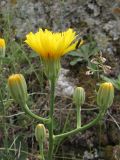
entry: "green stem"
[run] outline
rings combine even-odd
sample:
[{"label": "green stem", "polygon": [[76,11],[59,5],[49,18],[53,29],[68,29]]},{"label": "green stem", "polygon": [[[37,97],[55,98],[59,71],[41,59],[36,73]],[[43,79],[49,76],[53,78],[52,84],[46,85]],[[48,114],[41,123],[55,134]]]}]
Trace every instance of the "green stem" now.
[{"label": "green stem", "polygon": [[62,134],[56,135],[54,135],[54,140],[59,140],[59,138],[65,138],[69,136],[71,136],[78,133],[79,132],[81,132],[93,126],[94,125],[101,119],[102,115],[102,113],[104,112],[100,111],[97,117],[93,120],[87,124],[82,127],[77,128],[73,130]]},{"label": "green stem", "polygon": [[27,114],[33,118],[37,119],[38,120],[43,122],[44,123],[49,123],[50,120],[45,118],[43,118],[37,115],[32,112],[31,111],[28,107],[27,104],[23,104],[22,107],[23,105],[23,109],[25,112]]},{"label": "green stem", "polygon": [[45,160],[44,156],[43,147],[43,142],[41,143],[40,141],[39,146],[40,156],[40,160]]},{"label": "green stem", "polygon": [[81,126],[81,106],[77,106],[77,128],[80,128]]},{"label": "green stem", "polygon": [[50,120],[51,120],[49,124],[49,147],[48,156],[48,160],[52,160],[53,150],[54,143],[53,140],[53,120],[54,106],[55,94],[54,96],[55,92],[55,81],[54,77],[51,81],[51,88],[50,103],[50,113],[49,111]]}]

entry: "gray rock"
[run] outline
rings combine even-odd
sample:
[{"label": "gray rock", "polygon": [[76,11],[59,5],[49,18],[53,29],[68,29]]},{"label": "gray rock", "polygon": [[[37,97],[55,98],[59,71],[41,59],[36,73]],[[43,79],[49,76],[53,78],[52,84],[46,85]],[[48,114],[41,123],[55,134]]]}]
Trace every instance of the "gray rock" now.
[{"label": "gray rock", "polygon": [[65,69],[62,68],[60,73],[59,76],[57,83],[56,90],[56,94],[62,96],[71,96],[73,94],[75,86],[71,83],[69,77],[67,75],[69,72],[69,70]]},{"label": "gray rock", "polygon": [[[120,39],[120,15],[113,12],[113,10],[117,7],[119,7],[119,1],[115,0],[105,0],[107,1],[101,0],[73,0],[65,1],[53,0],[49,1],[29,0],[23,0],[15,1],[18,3],[14,4],[10,4],[10,0],[1,0],[0,3],[0,11],[3,16],[5,21],[6,21],[6,14],[10,13],[11,18],[10,19],[10,26],[15,29],[16,37],[23,38],[25,38],[25,35],[30,32],[30,31],[35,32],[40,28],[46,28],[51,29],[54,31],[60,31],[64,30],[69,27],[74,28],[79,34],[79,32],[84,34],[84,29],[85,31],[88,27],[89,28],[92,35],[96,40],[101,49],[105,52],[109,53],[109,50],[111,55],[111,49],[113,53],[113,54],[117,52],[118,45],[114,45],[114,41],[119,41]],[[7,13],[6,12],[7,9]]]}]

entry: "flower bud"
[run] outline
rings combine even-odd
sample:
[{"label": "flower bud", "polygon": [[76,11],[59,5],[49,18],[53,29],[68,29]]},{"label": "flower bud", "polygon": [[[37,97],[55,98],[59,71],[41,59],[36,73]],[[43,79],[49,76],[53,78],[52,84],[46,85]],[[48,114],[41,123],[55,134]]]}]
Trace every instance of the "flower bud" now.
[{"label": "flower bud", "polygon": [[5,48],[5,40],[1,38],[0,39],[0,48]]},{"label": "flower bud", "polygon": [[111,106],[113,102],[114,96],[114,88],[112,84],[113,83],[107,82],[101,84],[97,94],[97,105],[98,105],[103,108],[107,108]]},{"label": "flower bud", "polygon": [[5,40],[1,38],[0,39],[0,58],[4,58],[5,56]]},{"label": "flower bud", "polygon": [[27,100],[28,96],[27,91],[27,87],[26,82],[23,75],[21,74],[15,74],[11,75],[8,79],[8,85],[10,93],[12,97],[17,103],[21,104],[25,104]]},{"label": "flower bud", "polygon": [[43,124],[38,124],[35,129],[35,133],[36,141],[43,143],[45,141],[46,137],[46,130]]},{"label": "flower bud", "polygon": [[74,91],[73,96],[73,102],[74,102],[76,106],[82,106],[80,105],[84,104],[85,100],[85,93],[84,88],[81,87],[77,87]]}]

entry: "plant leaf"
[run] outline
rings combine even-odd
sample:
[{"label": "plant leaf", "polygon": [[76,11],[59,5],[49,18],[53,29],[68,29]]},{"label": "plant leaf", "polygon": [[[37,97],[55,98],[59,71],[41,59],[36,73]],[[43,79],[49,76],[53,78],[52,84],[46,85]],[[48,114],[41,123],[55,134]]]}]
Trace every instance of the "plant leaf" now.
[{"label": "plant leaf", "polygon": [[70,65],[74,66],[75,65],[79,62],[83,60],[81,58],[77,58],[75,59],[74,60],[70,62]]}]

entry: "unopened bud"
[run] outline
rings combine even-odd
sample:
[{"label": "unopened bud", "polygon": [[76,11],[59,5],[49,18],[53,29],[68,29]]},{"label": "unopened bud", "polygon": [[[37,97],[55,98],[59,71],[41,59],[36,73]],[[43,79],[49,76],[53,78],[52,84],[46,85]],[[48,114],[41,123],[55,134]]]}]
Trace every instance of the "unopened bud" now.
[{"label": "unopened bud", "polygon": [[25,104],[27,101],[28,96],[27,91],[27,86],[24,76],[21,74],[15,74],[11,75],[8,79],[8,85],[10,93],[12,97],[17,103],[21,104]]},{"label": "unopened bud", "polygon": [[1,57],[2,58],[6,57],[5,56],[5,40],[1,38],[0,37],[0,61],[2,61]]},{"label": "unopened bud", "polygon": [[113,102],[114,96],[114,88],[112,84],[113,83],[108,82],[103,83],[101,84],[97,94],[97,105],[103,108],[107,108],[111,106]]},{"label": "unopened bud", "polygon": [[35,129],[35,136],[37,141],[43,143],[45,141],[46,137],[46,130],[43,124],[38,124]]},{"label": "unopened bud", "polygon": [[73,102],[74,102],[76,106],[82,106],[80,105],[84,104],[85,100],[85,93],[84,88],[81,87],[77,87],[74,91],[73,96]]}]

